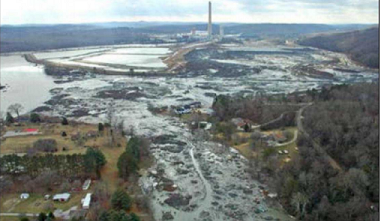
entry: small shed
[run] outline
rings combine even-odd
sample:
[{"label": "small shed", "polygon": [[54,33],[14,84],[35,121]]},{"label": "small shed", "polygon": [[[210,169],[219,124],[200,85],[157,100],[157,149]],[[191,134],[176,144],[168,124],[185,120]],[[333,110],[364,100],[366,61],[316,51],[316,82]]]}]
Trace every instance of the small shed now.
[{"label": "small shed", "polygon": [[62,194],[57,194],[53,196],[53,200],[55,201],[64,202],[68,201],[70,198],[70,194],[68,193],[60,193]]},{"label": "small shed", "polygon": [[23,193],[20,195],[20,199],[28,199],[30,196],[30,194],[28,193]]}]

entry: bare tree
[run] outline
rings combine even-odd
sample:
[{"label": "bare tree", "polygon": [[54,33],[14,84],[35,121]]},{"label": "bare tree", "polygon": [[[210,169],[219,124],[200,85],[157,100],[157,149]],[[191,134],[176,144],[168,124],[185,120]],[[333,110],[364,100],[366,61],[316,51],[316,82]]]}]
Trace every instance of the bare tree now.
[{"label": "bare tree", "polygon": [[108,110],[107,108],[106,119],[108,124],[112,126],[113,124],[114,126],[115,114],[115,109],[114,104],[112,101],[109,105]]},{"label": "bare tree", "polygon": [[106,118],[107,122],[110,126],[109,131],[109,145],[112,146],[112,143],[113,145],[115,139],[114,138],[114,129],[113,129],[115,125],[115,109],[113,101],[109,106],[107,111]]},{"label": "bare tree", "polygon": [[124,120],[119,118],[118,117],[116,124],[115,122],[115,127],[116,131],[122,135],[124,130]]},{"label": "bare tree", "polygon": [[8,107],[8,111],[11,113],[15,113],[16,114],[18,119],[19,119],[20,113],[24,108],[21,104],[17,103],[16,103],[14,104],[13,104]]},{"label": "bare tree", "polygon": [[299,216],[301,216],[305,214],[306,210],[305,211],[306,206],[309,202],[309,200],[307,196],[306,195],[299,192],[298,192],[292,196],[291,203],[295,208],[298,215]]}]

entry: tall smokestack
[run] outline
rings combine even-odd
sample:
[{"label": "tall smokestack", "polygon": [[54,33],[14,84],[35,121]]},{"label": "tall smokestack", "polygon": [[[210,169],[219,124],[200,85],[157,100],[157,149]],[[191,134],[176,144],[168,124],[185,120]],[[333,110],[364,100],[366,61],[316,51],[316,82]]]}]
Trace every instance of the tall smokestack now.
[{"label": "tall smokestack", "polygon": [[212,36],[212,6],[210,1],[209,4],[209,13],[208,28],[208,35],[210,39]]}]

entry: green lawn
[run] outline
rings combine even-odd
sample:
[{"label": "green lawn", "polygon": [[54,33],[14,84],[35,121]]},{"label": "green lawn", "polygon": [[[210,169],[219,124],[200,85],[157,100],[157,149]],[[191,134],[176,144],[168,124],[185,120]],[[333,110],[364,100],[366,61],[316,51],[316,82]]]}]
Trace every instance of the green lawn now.
[{"label": "green lawn", "polygon": [[85,191],[77,193],[71,193],[71,198],[66,202],[54,202],[50,199],[51,200],[45,200],[43,195],[39,194],[30,194],[30,197],[28,199],[24,200],[19,199],[19,194],[9,194],[2,196],[1,201],[2,202],[0,208],[2,212],[28,213],[50,212],[45,210],[45,205],[52,202],[54,206],[54,208],[58,209],[67,210],[74,206],[80,206],[81,202],[81,199],[85,197],[86,192]]}]

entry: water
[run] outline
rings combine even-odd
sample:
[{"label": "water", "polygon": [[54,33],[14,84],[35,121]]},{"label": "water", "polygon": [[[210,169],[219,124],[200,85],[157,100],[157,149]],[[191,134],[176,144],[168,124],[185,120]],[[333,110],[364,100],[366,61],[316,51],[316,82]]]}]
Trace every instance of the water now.
[{"label": "water", "polygon": [[46,75],[45,74],[42,66],[36,66],[27,62],[20,56],[1,56],[0,59],[0,81],[1,85],[7,85],[6,89],[1,91],[0,97],[1,101],[0,108],[1,112],[5,113],[9,105],[16,103],[20,103],[24,108],[23,113],[30,111],[37,107],[42,103],[50,99],[51,96],[49,90],[57,86],[53,81],[53,78]]}]

